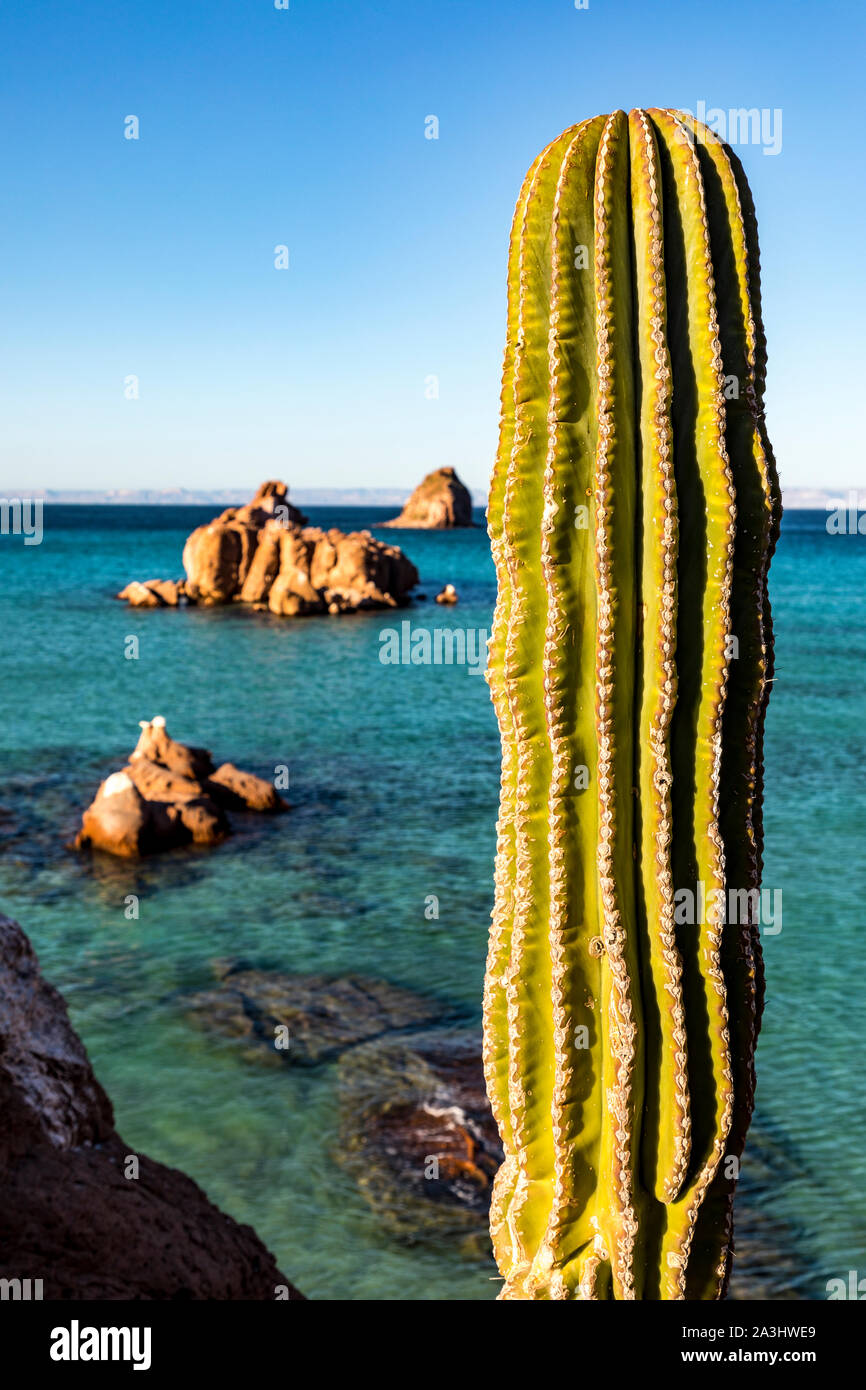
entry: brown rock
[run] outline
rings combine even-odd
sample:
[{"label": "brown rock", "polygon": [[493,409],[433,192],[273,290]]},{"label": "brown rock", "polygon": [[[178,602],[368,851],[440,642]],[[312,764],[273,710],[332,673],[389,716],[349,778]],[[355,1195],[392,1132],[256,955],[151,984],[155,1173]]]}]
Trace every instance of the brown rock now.
[{"label": "brown rock", "polygon": [[133,581],[117,594],[117,598],[127,601],[132,607],[177,607],[186,601],[185,587],[183,581],[161,580],[150,580],[145,582]]},{"label": "brown rock", "polygon": [[107,778],[100,786],[95,799],[82,816],[82,826],[73,844],[76,849],[98,849],[127,859],[191,844],[210,846],[221,842],[232,830],[224,809],[232,806],[261,812],[288,809],[271,784],[228,763],[215,770],[209,751],[183,745],[170,738],[161,715],[150,721],[142,721],[140,738],[127,766]]},{"label": "brown rock", "polygon": [[194,844],[208,846],[216,845],[232,832],[222,808],[209,797],[204,796],[193,800],[186,800],[178,804],[177,809],[180,820],[184,828],[189,834]]},{"label": "brown rock", "polygon": [[[285,1288],[290,1298],[302,1299],[249,1226],[238,1224],[214,1206],[191,1178],[133,1151],[115,1131],[112,1104],[94,1075],[82,1043],[70,1025],[63,998],[43,978],[29,941],[16,923],[0,915],[0,1279],[42,1279],[44,1300],[272,1300]],[[131,1156],[138,1160],[138,1177],[126,1177]]]},{"label": "brown rock", "polygon": [[201,798],[205,793],[204,787],[197,780],[174,773],[171,769],[140,755],[134,755],[132,761],[122,772],[129,776],[138,791],[145,800],[169,803],[187,802]]},{"label": "brown rock", "polygon": [[[93,802],[83,815],[81,828],[75,841],[75,848],[93,847],[128,859],[148,852],[153,834],[153,816],[150,807],[133,783],[127,772],[121,771],[110,775],[100,786]],[[174,837],[173,843],[180,843],[179,837]]]},{"label": "brown rock", "polygon": [[280,540],[280,569],[269,594],[269,608],[273,613],[291,616],[323,611],[325,606],[324,599],[311,584],[310,571],[315,545],[315,531],[283,531]]},{"label": "brown rock", "polygon": [[301,527],[307,524],[308,518],[297,508],[288,501],[288,486],[282,481],[269,481],[261,485],[251,502],[245,506],[237,509],[237,519],[249,520],[259,527],[263,526],[271,519],[283,527]]},{"label": "brown rock", "polygon": [[183,551],[183,565],[187,575],[187,588],[192,597],[208,602],[221,603],[230,601],[242,581],[240,577],[246,547],[242,541],[246,528],[217,521],[195,529],[188,538]]},{"label": "brown rock", "polygon": [[339,1063],[339,1089],[341,1110],[339,1162],[353,1175],[364,1196],[382,1222],[392,1233],[413,1242],[425,1236],[474,1234],[486,1249],[488,1212],[493,1179],[502,1159],[501,1144],[486,1094],[481,1059],[481,1037],[473,1031],[449,1029],[386,1037],[346,1052]]},{"label": "brown rock", "polygon": [[234,809],[246,809],[264,812],[279,812],[288,809],[288,803],[279,795],[271,782],[238,768],[233,764],[228,762],[221,765],[209,778],[208,789],[221,804]]},{"label": "brown rock", "polygon": [[406,592],[418,582],[417,571],[398,548],[372,538],[368,531],[340,536],[330,535],[329,540],[336,547],[337,560],[328,578],[328,590],[336,596],[341,594],[353,596],[358,606],[395,606]]},{"label": "brown rock", "polygon": [[141,732],[130,762],[142,758],[162,765],[181,777],[202,780],[206,779],[215,767],[209,750],[184,745],[172,739],[166,731],[165,720],[162,716],[156,716],[152,721],[140,721]]},{"label": "brown rock", "polygon": [[271,612],[283,616],[347,612],[362,608],[393,608],[408,601],[409,592],[418,582],[417,570],[399,548],[373,537],[368,531],[349,534],[303,526],[307,519],[287,501],[287,489],[284,483],[270,482],[262,486],[250,504],[227,509],[212,522],[193,531],[182,552],[187,582],[177,585],[170,581],[133,582],[118,595],[139,606],[196,602],[206,605],[224,604],[236,599],[259,610],[264,603]]},{"label": "brown rock", "polygon": [[323,591],[332,587],[339,562],[338,544],[342,538],[341,533],[333,531],[326,533],[316,529],[310,573],[311,582],[318,589]]},{"label": "brown rock", "polygon": [[[144,795],[133,780],[144,773],[140,762],[113,774],[102,783],[92,804],[83,814],[81,828],[74,843],[77,849],[96,849],[124,858],[138,857],[195,843],[202,845],[215,845],[230,833],[229,823],[219,804],[201,791],[195,793],[195,784],[177,785],[183,781],[158,768],[143,781],[155,795]],[[172,780],[172,785],[164,787],[160,796],[159,772]]]},{"label": "brown rock", "polygon": [[184,581],[158,580],[148,581],[148,587],[161,598],[165,605],[173,607],[179,606],[186,600]]},{"label": "brown rock", "polygon": [[159,595],[151,586],[152,583],[145,583],[138,581],[132,581],[115,596],[119,599],[127,601],[132,607],[141,608],[155,608],[165,606]]},{"label": "brown rock", "polygon": [[449,583],[444,588],[440,593],[436,595],[436,603],[444,605],[454,605],[458,603],[459,597],[454,585]]},{"label": "brown rock", "polygon": [[471,495],[452,467],[445,467],[428,474],[414,491],[398,517],[383,524],[390,527],[409,529],[445,529],[473,526]]},{"label": "brown rock", "polygon": [[[288,502],[288,489],[284,483],[269,482],[262,485],[251,502],[245,506],[227,509],[214,521],[194,531],[188,539],[183,552],[183,563],[188,577],[187,590],[193,596],[205,602],[224,603],[241,594],[257,555],[260,542],[266,531],[273,537],[273,528],[296,529],[307,520],[302,513]],[[260,601],[269,590],[268,571],[273,559],[273,545],[268,545],[266,552],[256,569],[247,601]]]},{"label": "brown rock", "polygon": [[[398,548],[373,537],[368,531],[345,534],[333,529],[327,533],[315,528],[308,528],[301,533],[307,545],[313,547],[308,570],[309,584],[319,598],[319,610],[326,606],[329,612],[341,613],[359,609],[395,607],[406,602],[410,591],[419,582],[416,568]],[[293,581],[287,578],[285,582],[292,592],[297,591]],[[309,592],[302,588],[301,595],[311,604]]]},{"label": "brown rock", "polygon": [[239,533],[241,545],[241,550],[234,596],[243,586],[256,551],[262,526],[252,519],[250,524],[241,524],[236,527]]},{"label": "brown rock", "polygon": [[280,568],[280,539],[285,528],[279,522],[267,521],[259,536],[259,543],[240,593],[241,602],[259,603],[266,599],[276,578]]}]

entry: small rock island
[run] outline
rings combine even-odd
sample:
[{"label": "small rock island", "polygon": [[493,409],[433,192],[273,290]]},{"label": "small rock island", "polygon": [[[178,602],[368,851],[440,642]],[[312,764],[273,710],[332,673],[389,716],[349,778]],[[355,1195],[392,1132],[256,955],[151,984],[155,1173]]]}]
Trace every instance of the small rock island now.
[{"label": "small rock island", "polygon": [[216,767],[209,751],[180,744],[168,735],[162,715],[141,723],[141,735],[127,765],[104,779],[93,802],[85,812],[73,848],[101,850],[124,858],[134,858],[191,844],[209,846],[219,843],[232,832],[227,810],[246,810],[272,814],[289,809],[271,782],[240,769],[228,762]]},{"label": "small rock island", "polygon": [[229,508],[211,522],[194,530],[186,541],[182,560],[187,579],[132,581],[116,596],[136,607],[174,607],[195,604],[210,606],[239,602],[283,617],[400,607],[408,603],[411,589],[418,583],[418,570],[398,547],[373,537],[369,531],[347,533],[308,526],[306,517],[288,501],[288,487],[283,481],[264,482],[249,505]]},{"label": "small rock island", "polygon": [[452,467],[445,467],[429,473],[410,496],[399,517],[382,524],[395,529],[454,529],[474,526],[471,495]]}]

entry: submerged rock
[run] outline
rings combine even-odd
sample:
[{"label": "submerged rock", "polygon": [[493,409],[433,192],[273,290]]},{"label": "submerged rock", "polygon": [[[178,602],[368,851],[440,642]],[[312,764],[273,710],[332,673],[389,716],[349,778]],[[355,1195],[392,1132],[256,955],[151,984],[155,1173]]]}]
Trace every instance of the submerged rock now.
[{"label": "submerged rock", "polygon": [[289,809],[270,782],[227,763],[215,768],[209,751],[181,744],[168,736],[162,716],[141,723],[141,735],[127,765],[104,780],[83,816],[81,828],[73,844],[78,850],[92,847],[127,859],[192,844],[210,846],[217,844],[232,832],[226,809],[241,809],[271,813]]},{"label": "submerged rock", "polygon": [[71,1026],[62,996],[44,980],[27,937],[16,923],[0,915],[0,1279],[41,1280],[44,1300],[272,1300],[278,1297],[302,1298],[277,1267],[274,1259],[249,1226],[238,1224],[212,1204],[191,1178],[133,1151],[115,1131],[112,1104],[94,1075],[83,1044]]},{"label": "submerged rock", "polygon": [[225,510],[219,517],[192,532],[182,552],[186,581],[133,581],[117,595],[137,607],[154,607],[193,603],[211,606],[237,601],[284,617],[398,607],[408,601],[409,592],[418,582],[417,570],[399,548],[373,537],[368,531],[346,534],[334,529],[326,531],[306,525],[307,518],[288,502],[288,489],[282,481],[263,484],[250,504]]},{"label": "submerged rock", "polygon": [[248,1057],[275,1060],[292,1065],[311,1066],[331,1059],[357,1044],[392,1031],[426,1026],[444,1016],[443,1004],[378,979],[363,976],[293,975],[253,969],[241,965],[228,967],[218,987],[191,995],[186,1004],[196,1024],[228,1037],[246,1040]]},{"label": "submerged rock", "polygon": [[493,1179],[504,1155],[486,1094],[481,1059],[481,1037],[474,1031],[446,1029],[383,1039],[358,1047],[344,1056],[339,1064],[340,1144],[337,1161],[353,1175],[363,1195],[385,1227],[395,1235],[411,1242],[438,1236],[475,1235],[479,1253],[487,1248],[487,1218]]},{"label": "submerged rock", "polygon": [[474,526],[471,495],[452,467],[444,467],[428,474],[414,491],[398,517],[385,523],[387,527],[410,529],[447,529]]}]

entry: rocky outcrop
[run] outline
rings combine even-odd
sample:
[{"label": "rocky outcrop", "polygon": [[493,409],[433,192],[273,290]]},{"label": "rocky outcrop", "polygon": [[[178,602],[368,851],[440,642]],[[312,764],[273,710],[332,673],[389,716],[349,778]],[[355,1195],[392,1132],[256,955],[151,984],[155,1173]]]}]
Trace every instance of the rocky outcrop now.
[{"label": "rocky outcrop", "polygon": [[0,1279],[41,1281],[44,1300],[269,1300],[302,1297],[279,1270],[274,1259],[249,1226],[238,1224],[214,1206],[191,1178],[133,1151],[115,1131],[112,1104],[94,1075],[83,1044],[71,1026],[62,996],[42,977],[35,954],[20,926],[0,915]]},{"label": "rocky outcrop", "polygon": [[335,1158],[352,1176],[384,1227],[396,1236],[409,1241],[461,1235],[475,1242],[478,1253],[488,1249],[487,1219],[493,1179],[502,1159],[501,1144],[486,1095],[481,1058],[481,1038],[475,1031],[446,1029],[383,1038],[346,1052],[339,1063],[340,1145]]},{"label": "rocky outcrop", "polygon": [[241,1041],[250,1060],[271,1061],[306,1067],[330,1060],[351,1047],[393,1031],[428,1026],[444,1017],[443,1004],[382,980],[361,976],[291,975],[255,969],[241,963],[217,968],[222,981],[217,987],[191,995],[185,1003],[192,1020],[201,1027]]},{"label": "rocky outcrop", "polygon": [[411,495],[399,517],[385,523],[388,527],[408,529],[445,529],[474,526],[471,495],[452,467],[445,467],[428,474]]},{"label": "rocky outcrop", "polygon": [[104,780],[93,802],[83,814],[81,828],[74,842],[75,849],[95,848],[127,859],[192,844],[210,846],[218,843],[232,832],[227,809],[275,813],[289,808],[270,782],[227,763],[216,768],[208,750],[185,746],[169,737],[163,716],[141,722],[141,735],[127,765]]},{"label": "rocky outcrop", "polygon": [[345,534],[335,529],[326,531],[306,525],[307,518],[289,503],[285,483],[264,483],[249,505],[228,509],[213,521],[194,530],[183,547],[184,581],[133,581],[116,596],[137,607],[182,606],[186,604],[218,605],[238,601],[283,616],[350,612],[368,608],[390,608],[405,604],[418,579],[417,570],[399,548],[373,537],[368,531]]},{"label": "rocky outcrop", "polygon": [[193,531],[185,544],[182,561],[187,577],[185,592],[189,598],[208,603],[229,602],[242,588],[264,529],[270,525],[282,530],[302,528],[308,519],[288,501],[288,488],[283,482],[268,482],[261,485],[253,500],[245,506],[229,508],[213,521]]},{"label": "rocky outcrop", "polygon": [[184,581],[158,580],[132,581],[116,596],[126,601],[133,607],[154,608],[183,606],[188,602]]},{"label": "rocky outcrop", "polygon": [[436,596],[435,601],[441,605],[456,605],[460,599],[454,584],[448,583]]}]

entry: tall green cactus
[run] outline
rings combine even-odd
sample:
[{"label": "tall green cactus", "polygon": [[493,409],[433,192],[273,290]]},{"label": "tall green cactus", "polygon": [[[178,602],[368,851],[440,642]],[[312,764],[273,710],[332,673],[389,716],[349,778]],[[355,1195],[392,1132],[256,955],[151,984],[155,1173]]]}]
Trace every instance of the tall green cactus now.
[{"label": "tall green cactus", "polygon": [[[484,1014],[486,1083],[506,1154],[493,1191],[491,1229],[506,1299],[705,1299],[723,1296],[730,1270],[733,1191],[752,1106],[763,981],[755,900],[741,925],[728,921],[715,890],[754,890],[761,879],[762,731],[772,675],[772,632],[766,580],[781,515],[778,481],[763,418],[765,346],[760,317],[756,223],[748,187],[736,155],[688,115],[655,109],[595,117],[567,130],[536,158],[519,197],[511,237],[500,443],[487,513],[499,588],[487,671],[502,738],[501,800]],[[703,923],[681,924],[689,889],[697,901],[701,883],[708,903]]]}]

